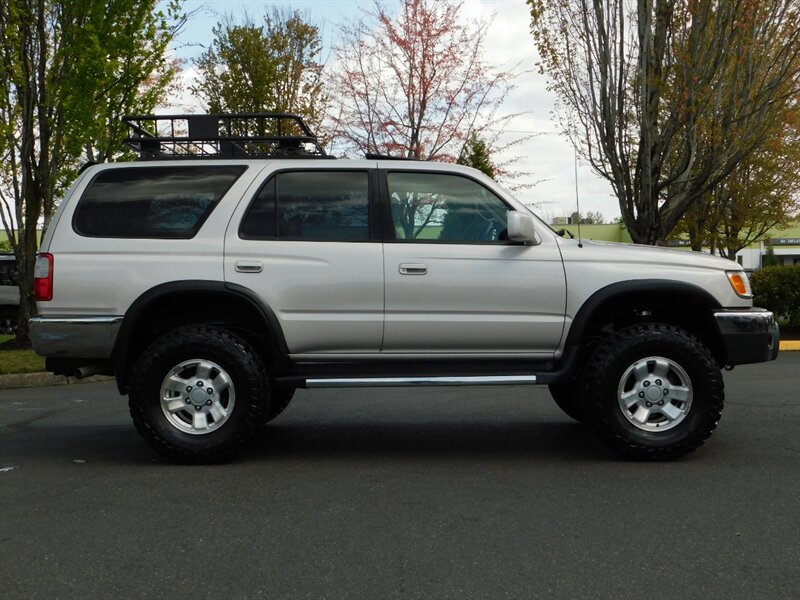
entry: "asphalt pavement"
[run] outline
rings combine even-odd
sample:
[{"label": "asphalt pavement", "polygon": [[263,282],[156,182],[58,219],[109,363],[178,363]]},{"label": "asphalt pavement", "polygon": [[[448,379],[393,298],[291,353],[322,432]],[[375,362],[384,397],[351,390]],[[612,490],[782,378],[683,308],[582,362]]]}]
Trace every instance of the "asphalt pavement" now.
[{"label": "asphalt pavement", "polygon": [[0,396],[0,598],[366,598],[682,598],[799,598],[800,587],[800,353],[782,353],[774,363],[739,367],[725,375],[728,401],[719,428],[706,445],[685,460],[653,464],[621,460],[555,407],[545,387],[336,390],[302,391],[245,456],[229,465],[179,467],[164,462],[139,439],[113,383],[1,391]]}]

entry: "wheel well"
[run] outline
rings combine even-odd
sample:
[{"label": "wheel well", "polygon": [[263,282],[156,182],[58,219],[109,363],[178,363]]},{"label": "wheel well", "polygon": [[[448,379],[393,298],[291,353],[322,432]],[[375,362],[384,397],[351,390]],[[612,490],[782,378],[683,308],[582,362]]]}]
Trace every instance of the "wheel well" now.
[{"label": "wheel well", "polygon": [[142,306],[132,308],[125,317],[125,331],[121,331],[114,352],[115,372],[121,392],[127,391],[130,370],[132,365],[152,342],[169,331],[181,327],[193,325],[216,325],[235,331],[250,341],[261,353],[266,363],[272,367],[276,367],[283,352],[278,336],[263,309],[248,297],[231,292],[208,290],[203,291],[187,290],[168,293],[148,301]]},{"label": "wheel well", "polygon": [[[720,363],[725,363],[725,354],[720,335],[713,317],[713,309],[720,306],[708,293],[693,292],[689,293],[685,290],[663,290],[656,293],[651,290],[631,290],[607,296],[598,301],[588,310],[588,314],[578,315],[566,343],[590,349],[598,342],[611,333],[630,325],[646,322],[656,322],[674,325],[691,333],[702,341],[710,350]],[[583,350],[584,355],[590,350]]]}]

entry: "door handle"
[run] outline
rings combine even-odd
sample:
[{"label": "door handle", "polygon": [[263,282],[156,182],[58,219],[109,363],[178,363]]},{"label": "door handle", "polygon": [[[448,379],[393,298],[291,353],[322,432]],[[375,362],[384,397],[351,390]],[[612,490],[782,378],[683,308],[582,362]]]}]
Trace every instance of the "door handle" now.
[{"label": "door handle", "polygon": [[405,263],[399,265],[399,270],[400,274],[407,275],[423,275],[427,274],[427,265],[423,264],[411,264]]},{"label": "door handle", "polygon": [[262,272],[263,266],[261,262],[239,261],[235,263],[235,268],[236,272],[243,273],[258,273]]}]

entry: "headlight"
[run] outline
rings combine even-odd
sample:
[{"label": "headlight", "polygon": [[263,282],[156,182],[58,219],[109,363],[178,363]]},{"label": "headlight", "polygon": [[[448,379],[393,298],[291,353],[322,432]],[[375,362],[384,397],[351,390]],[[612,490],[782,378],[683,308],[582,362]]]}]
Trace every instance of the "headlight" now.
[{"label": "headlight", "polygon": [[743,298],[752,298],[753,295],[747,275],[744,271],[725,271],[730,283],[737,295]]}]

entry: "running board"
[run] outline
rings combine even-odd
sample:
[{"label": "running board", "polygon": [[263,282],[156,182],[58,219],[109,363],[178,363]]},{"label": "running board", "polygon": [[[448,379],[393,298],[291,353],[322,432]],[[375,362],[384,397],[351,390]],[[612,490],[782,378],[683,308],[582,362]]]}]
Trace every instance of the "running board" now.
[{"label": "running board", "polygon": [[373,377],[351,378],[309,378],[305,380],[305,388],[342,388],[365,387],[397,387],[420,386],[471,386],[520,385],[530,385],[537,384],[537,375],[514,375],[512,376],[440,376],[418,377]]}]

